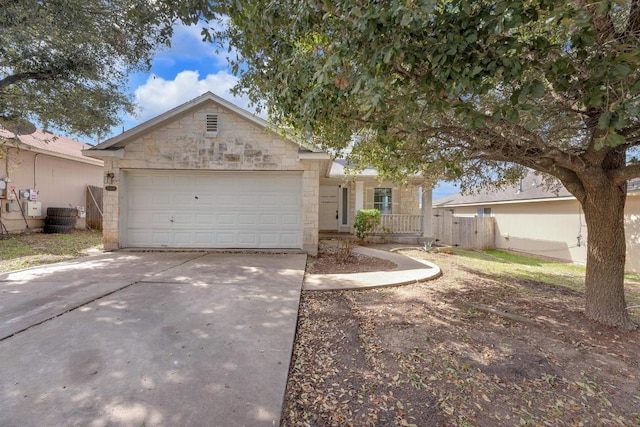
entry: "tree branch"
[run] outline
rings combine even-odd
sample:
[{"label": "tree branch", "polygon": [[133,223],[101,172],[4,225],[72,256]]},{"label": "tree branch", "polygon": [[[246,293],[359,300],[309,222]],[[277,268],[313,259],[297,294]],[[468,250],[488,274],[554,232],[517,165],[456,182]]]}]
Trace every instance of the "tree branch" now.
[{"label": "tree branch", "polygon": [[638,38],[640,35],[640,0],[633,0],[631,4],[629,18],[627,26],[625,30],[625,35]]},{"label": "tree branch", "polygon": [[634,178],[640,177],[640,164],[629,165],[618,169],[613,169],[608,171],[608,175],[615,185],[621,185],[630,180]]},{"label": "tree branch", "polygon": [[30,80],[53,80],[56,76],[58,74],[51,70],[45,70],[41,71],[26,72],[10,75],[0,80],[0,89],[6,87],[15,83],[19,81]]}]

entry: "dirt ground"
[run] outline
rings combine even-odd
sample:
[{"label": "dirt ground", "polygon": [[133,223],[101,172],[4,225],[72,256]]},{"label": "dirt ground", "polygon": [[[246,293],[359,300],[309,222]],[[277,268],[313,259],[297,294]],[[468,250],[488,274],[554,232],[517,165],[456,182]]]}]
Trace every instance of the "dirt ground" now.
[{"label": "dirt ground", "polygon": [[303,292],[297,335],[283,412],[281,426],[640,426],[640,331],[623,331],[602,326],[586,320],[581,312],[585,300],[581,292],[533,280],[509,278],[471,267],[463,256],[408,250],[405,254],[434,262],[442,268],[444,276],[432,281],[413,285],[364,291]]},{"label": "dirt ground", "polygon": [[365,272],[390,270],[396,267],[396,264],[390,261],[355,253],[352,250],[355,244],[350,240],[339,240],[331,241],[321,240],[319,244],[318,255],[315,257],[309,257],[307,264],[306,273],[311,274],[324,274]]}]

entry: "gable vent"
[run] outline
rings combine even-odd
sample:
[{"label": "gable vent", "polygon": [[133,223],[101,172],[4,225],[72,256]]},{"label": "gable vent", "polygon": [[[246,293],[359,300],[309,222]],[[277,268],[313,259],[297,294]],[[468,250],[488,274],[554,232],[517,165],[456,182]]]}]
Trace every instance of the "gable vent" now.
[{"label": "gable vent", "polygon": [[217,134],[218,130],[218,115],[216,114],[208,114],[206,117],[206,132],[208,133]]}]

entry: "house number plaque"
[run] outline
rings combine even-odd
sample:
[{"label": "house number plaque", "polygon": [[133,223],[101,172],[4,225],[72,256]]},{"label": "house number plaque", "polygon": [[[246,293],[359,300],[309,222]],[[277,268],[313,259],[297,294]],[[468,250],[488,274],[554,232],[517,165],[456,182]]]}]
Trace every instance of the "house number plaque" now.
[{"label": "house number plaque", "polygon": [[117,189],[117,187],[112,185],[107,185],[106,187],[105,185],[105,190],[108,191],[116,191]]}]

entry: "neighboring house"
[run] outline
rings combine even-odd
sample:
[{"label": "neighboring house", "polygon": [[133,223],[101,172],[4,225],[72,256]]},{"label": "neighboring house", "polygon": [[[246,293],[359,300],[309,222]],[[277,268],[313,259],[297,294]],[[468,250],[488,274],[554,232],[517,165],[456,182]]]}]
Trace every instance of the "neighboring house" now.
[{"label": "neighboring house", "polygon": [[[455,216],[493,216],[495,221],[495,233],[494,240],[496,248],[516,251],[578,263],[585,264],[587,255],[587,230],[584,215],[579,203],[564,187],[560,187],[557,192],[547,190],[542,183],[541,178],[530,172],[515,186],[501,190],[487,191],[469,195],[458,194],[438,199],[433,202],[434,214],[441,215],[448,211]],[[640,272],[640,181],[632,181],[628,188],[628,196],[625,209],[626,219],[627,253],[626,270]],[[452,244],[456,242],[442,242]]]},{"label": "neighboring house", "polygon": [[320,229],[351,231],[354,208],[372,205],[389,206],[393,213],[393,188],[389,199],[369,191],[373,177],[365,177],[362,186],[343,175],[331,176],[332,162],[328,154],[314,150],[282,137],[264,120],[211,93],[207,92],[196,98],[83,152],[87,156],[105,159],[105,180],[103,233],[106,251],[128,247],[155,248],[238,248],[299,249],[316,254]]},{"label": "neighboring house", "polygon": [[[86,191],[88,185],[101,187],[103,182],[103,161],[84,157],[81,152],[91,146],[75,140],[38,129],[32,134],[16,136],[13,132],[0,127],[0,220],[9,232],[23,231],[27,226],[20,210],[22,206],[30,229],[38,229],[43,228],[47,207],[86,207]],[[79,221],[77,226],[81,227],[83,223]]]}]

